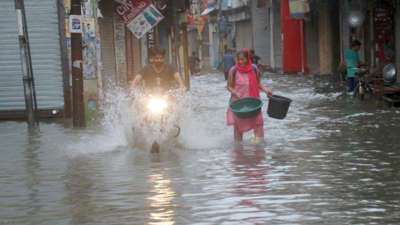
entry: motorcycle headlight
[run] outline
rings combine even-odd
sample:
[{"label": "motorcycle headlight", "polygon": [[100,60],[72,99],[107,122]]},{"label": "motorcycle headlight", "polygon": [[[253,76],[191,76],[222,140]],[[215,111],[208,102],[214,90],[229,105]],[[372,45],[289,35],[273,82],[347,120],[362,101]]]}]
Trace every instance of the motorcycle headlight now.
[{"label": "motorcycle headlight", "polygon": [[147,106],[152,112],[160,112],[166,108],[167,108],[167,105],[165,100],[161,99],[154,99],[154,98],[150,100]]}]

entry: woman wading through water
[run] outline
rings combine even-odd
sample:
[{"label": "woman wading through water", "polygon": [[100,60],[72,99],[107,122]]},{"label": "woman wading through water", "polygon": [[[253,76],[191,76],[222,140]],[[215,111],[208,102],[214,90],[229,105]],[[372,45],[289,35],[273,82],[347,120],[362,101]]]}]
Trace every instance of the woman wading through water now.
[{"label": "woman wading through water", "polygon": [[[260,81],[259,71],[257,67],[252,65],[250,58],[250,53],[248,49],[245,48],[237,52],[237,62],[235,67],[232,67],[229,72],[227,84],[227,88],[232,94],[231,102],[237,99],[243,100],[241,98],[247,97],[251,97],[260,98],[260,94],[259,89],[263,90],[267,95],[273,95],[273,92],[266,88]],[[254,129],[254,133],[255,137],[259,139],[263,142],[264,134],[263,126],[264,124],[263,118],[262,111],[255,117],[248,119],[241,119],[234,117],[232,112],[228,109],[227,114],[227,126],[234,126],[234,142],[243,141],[243,133],[250,131]],[[233,84],[233,74],[236,67],[237,69],[235,79],[235,84]]]}]

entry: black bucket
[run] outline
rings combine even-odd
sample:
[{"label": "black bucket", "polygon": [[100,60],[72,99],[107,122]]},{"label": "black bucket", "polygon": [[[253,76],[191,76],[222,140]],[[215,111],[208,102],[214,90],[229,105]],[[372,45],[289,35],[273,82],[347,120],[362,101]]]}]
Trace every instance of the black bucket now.
[{"label": "black bucket", "polygon": [[268,108],[267,113],[269,117],[277,119],[283,119],[286,117],[289,107],[290,103],[294,100],[292,100],[288,98],[276,95],[272,95],[274,96],[268,96],[269,100]]}]

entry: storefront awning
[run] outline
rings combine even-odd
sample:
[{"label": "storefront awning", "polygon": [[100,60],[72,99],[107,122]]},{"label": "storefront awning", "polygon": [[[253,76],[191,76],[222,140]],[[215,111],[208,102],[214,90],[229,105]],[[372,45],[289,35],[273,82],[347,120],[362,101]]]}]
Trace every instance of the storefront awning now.
[{"label": "storefront awning", "polygon": [[207,15],[214,10],[216,9],[213,7],[209,7],[205,10],[204,11],[201,15],[202,16]]}]

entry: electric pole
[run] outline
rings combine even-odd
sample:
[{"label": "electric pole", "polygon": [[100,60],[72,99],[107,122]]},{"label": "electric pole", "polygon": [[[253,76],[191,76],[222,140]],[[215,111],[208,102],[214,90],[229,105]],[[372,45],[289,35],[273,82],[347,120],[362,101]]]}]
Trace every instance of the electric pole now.
[{"label": "electric pole", "polygon": [[[29,40],[26,21],[25,10],[24,4],[23,0],[14,0],[16,12],[19,40],[21,60],[22,72],[24,89],[27,120],[29,125],[35,125],[35,115],[33,99],[33,95],[35,96],[33,75],[30,56],[29,45]],[[37,116],[37,108],[36,99],[35,97],[36,112],[36,119],[38,123]]]},{"label": "electric pole", "polygon": [[[71,33],[71,52],[72,72],[73,102],[73,127],[86,127],[85,116],[85,111],[83,93],[83,74],[82,51],[82,33]],[[71,15],[81,15],[81,9],[80,0],[71,0]],[[73,26],[70,23],[69,26]],[[82,23],[82,17],[81,20]]]}]

